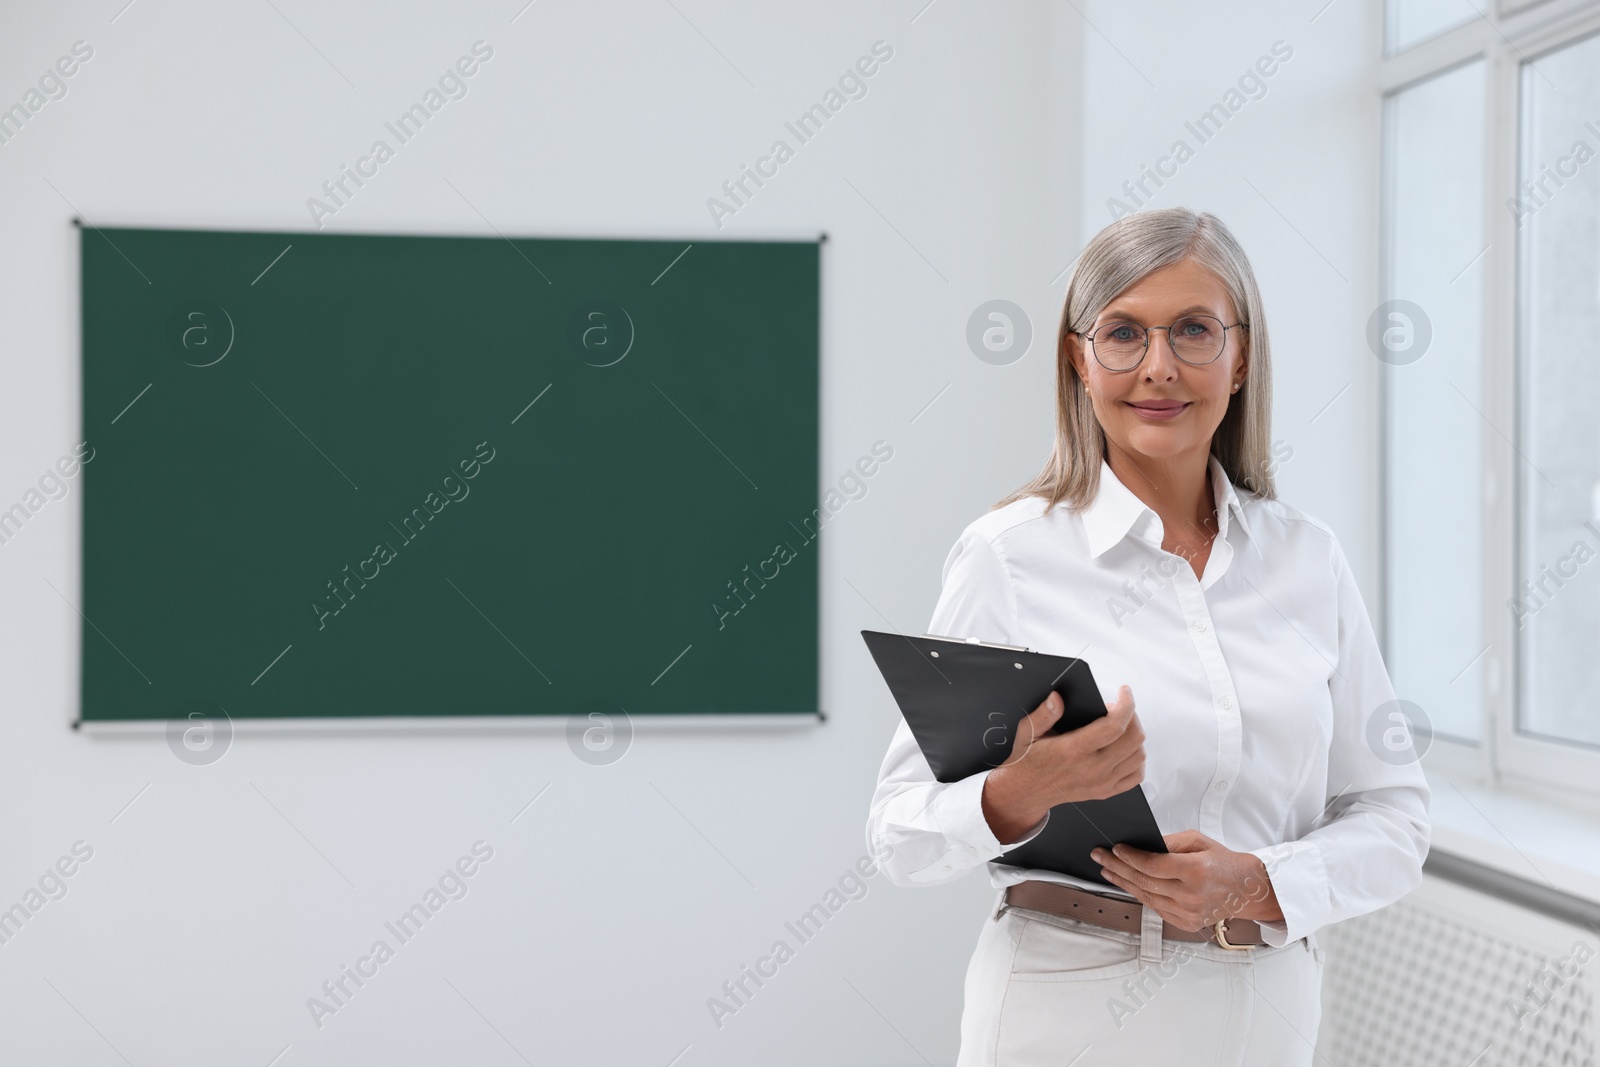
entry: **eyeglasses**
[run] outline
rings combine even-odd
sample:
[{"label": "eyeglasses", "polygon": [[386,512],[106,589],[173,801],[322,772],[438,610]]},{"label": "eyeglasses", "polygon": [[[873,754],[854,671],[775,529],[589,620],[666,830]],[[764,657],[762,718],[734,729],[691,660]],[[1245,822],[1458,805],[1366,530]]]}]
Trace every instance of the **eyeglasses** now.
[{"label": "eyeglasses", "polygon": [[1153,326],[1147,328],[1132,322],[1116,320],[1102,324],[1093,333],[1085,335],[1096,359],[1105,369],[1114,372],[1131,371],[1141,363],[1147,351],[1152,330],[1167,330],[1170,348],[1178,359],[1191,365],[1201,366],[1214,362],[1222,353],[1225,347],[1228,330],[1249,325],[1240,323],[1225,327],[1220,319],[1209,315],[1186,315],[1167,327]]}]

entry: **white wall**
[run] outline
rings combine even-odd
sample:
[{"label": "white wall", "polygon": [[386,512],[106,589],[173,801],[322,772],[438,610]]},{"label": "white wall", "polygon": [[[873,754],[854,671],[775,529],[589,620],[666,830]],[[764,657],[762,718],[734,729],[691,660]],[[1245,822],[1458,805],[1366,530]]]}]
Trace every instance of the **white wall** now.
[{"label": "white wall", "polygon": [[[1262,275],[1278,354],[1277,433],[1295,449],[1283,471],[1284,495],[1336,525],[1363,576],[1371,569],[1372,388],[1361,332],[1371,303],[1377,100],[1361,86],[1376,27],[1365,3],[1336,4],[1318,20],[1259,2],[1209,14],[1165,5],[1069,5],[817,4],[783,11],[709,0],[590,5],[514,1],[446,11],[282,0],[231,7],[144,0],[0,16],[0,102],[9,102],[81,38],[95,55],[0,153],[3,390],[0,405],[0,500],[16,498],[79,439],[74,209],[94,223],[305,230],[308,198],[477,39],[496,51],[469,87],[327,224],[329,231],[487,233],[548,234],[711,236],[705,202],[881,38],[895,57],[721,232],[729,237],[826,230],[822,475],[832,481],[882,437],[896,454],[822,537],[824,726],[789,731],[642,731],[620,763],[594,768],[574,758],[560,733],[239,737],[221,762],[197,769],[175,759],[159,736],[117,740],[76,734],[78,495],[48,506],[0,554],[6,688],[0,756],[0,907],[17,899],[80,838],[95,855],[0,953],[8,1059],[84,1063],[408,1064],[557,1062],[840,1064],[953,1062],[963,966],[992,895],[984,879],[913,892],[874,882],[719,1030],[705,1005],[862,855],[866,800],[897,714],[855,631],[923,629],[937,595],[940,563],[961,527],[1038,467],[1049,446],[1053,334],[1066,265],[1109,216],[1103,202],[1280,36],[1296,55],[1155,201],[1215,209],[1238,232]],[[496,851],[454,901],[319,1030],[305,1004],[479,838]],[[996,296],[1016,301],[1033,317],[1035,347],[1017,364],[990,367],[968,352],[963,333],[972,308]],[[1153,89],[1106,46],[1107,36],[1141,66]]]}]

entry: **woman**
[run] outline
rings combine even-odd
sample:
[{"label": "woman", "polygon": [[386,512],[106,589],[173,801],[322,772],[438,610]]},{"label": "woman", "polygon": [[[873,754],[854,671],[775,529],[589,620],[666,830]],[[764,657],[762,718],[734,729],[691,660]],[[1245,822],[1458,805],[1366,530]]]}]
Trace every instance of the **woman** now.
[{"label": "woman", "polygon": [[[999,894],[967,970],[958,1065],[1312,1064],[1324,956],[1314,936],[1321,926],[1383,907],[1418,886],[1429,837],[1427,786],[1403,724],[1366,612],[1342,550],[1328,526],[1273,498],[1268,334],[1255,278],[1243,250],[1216,217],[1176,208],[1128,215],[1100,232],[1084,251],[1068,286],[1057,349],[1057,441],[1042,473],[967,527],[949,555],[929,632],[1083,657],[1101,684],[1118,686],[1104,718],[1078,730],[1046,736],[1062,709],[1054,694],[1024,719],[1005,764],[953,784],[939,784],[903,721],[891,741],[871,806],[867,836],[892,881],[905,887],[949,882],[985,861]],[[1110,796],[1142,784],[1170,852],[1156,855],[1119,845],[1093,854],[1114,889],[1051,872],[1008,866],[1000,856],[1040,832],[1053,805]]]}]

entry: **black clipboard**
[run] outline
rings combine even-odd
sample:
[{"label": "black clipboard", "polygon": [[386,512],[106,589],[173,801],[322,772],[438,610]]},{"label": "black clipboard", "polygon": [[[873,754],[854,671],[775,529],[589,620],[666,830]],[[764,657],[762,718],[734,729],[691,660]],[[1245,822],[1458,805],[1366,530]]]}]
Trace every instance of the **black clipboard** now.
[{"label": "black clipboard", "polygon": [[[933,635],[912,636],[862,630],[863,637],[938,782],[955,782],[999,765],[1009,757],[1017,724],[1043,701],[1052,689],[1062,695],[1065,708],[1052,733],[1078,728],[1106,714],[1106,706],[1085,660],[1033,652],[1025,648]],[[1055,871],[1109,886],[1089,851],[1119,843],[1162,854],[1168,850],[1141,786],[1105,799],[1061,804],[1051,808],[1045,828],[1032,840],[999,856],[996,861],[1019,867]]]}]

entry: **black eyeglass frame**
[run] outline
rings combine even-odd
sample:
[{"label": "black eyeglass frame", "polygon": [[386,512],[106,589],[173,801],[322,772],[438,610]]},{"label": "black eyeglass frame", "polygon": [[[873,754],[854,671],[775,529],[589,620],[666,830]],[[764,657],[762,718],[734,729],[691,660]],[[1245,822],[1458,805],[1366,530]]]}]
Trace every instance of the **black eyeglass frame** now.
[{"label": "black eyeglass frame", "polygon": [[[1183,315],[1173,323],[1166,326],[1146,326],[1120,319],[1101,324],[1092,333],[1081,334],[1089,343],[1091,354],[1103,368],[1112,373],[1126,373],[1136,370],[1148,354],[1152,331],[1163,330],[1168,332],[1168,345],[1176,359],[1190,366],[1207,366],[1216,361],[1226,349],[1228,330],[1242,327],[1248,330],[1249,325],[1242,322],[1223,326],[1223,340],[1216,354],[1208,360],[1198,363],[1182,357],[1171,343],[1171,329],[1186,319],[1199,318],[1209,318],[1221,324],[1221,319],[1215,316],[1202,314]],[[1123,325],[1134,326],[1144,331],[1144,342],[1140,357],[1130,366],[1123,368],[1111,367],[1101,360],[1095,347],[1095,334],[1107,328]]]}]

